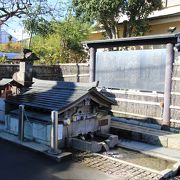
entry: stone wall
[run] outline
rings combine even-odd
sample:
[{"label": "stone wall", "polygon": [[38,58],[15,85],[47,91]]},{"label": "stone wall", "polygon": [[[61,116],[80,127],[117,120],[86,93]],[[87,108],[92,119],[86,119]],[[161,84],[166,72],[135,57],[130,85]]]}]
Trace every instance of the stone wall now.
[{"label": "stone wall", "polygon": [[170,105],[171,111],[171,126],[173,127],[180,128],[180,63],[175,63],[174,66],[172,82],[172,86],[171,95],[172,93],[171,100],[171,107]]},{"label": "stone wall", "polygon": [[0,64],[0,79],[5,78],[12,78],[13,74],[18,71],[19,67],[19,65],[14,65],[4,64]]},{"label": "stone wall", "polygon": [[60,65],[55,65],[51,66],[43,65],[35,65],[33,68],[33,69],[35,73],[35,77],[39,79],[56,80],[60,80],[78,82],[87,82],[89,79],[89,65],[87,64],[62,64]]},{"label": "stone wall", "polygon": [[[111,112],[114,116],[127,121],[135,120],[136,122],[143,123],[148,123],[156,125],[160,125],[162,122],[162,116],[163,110],[160,105],[163,101],[164,97],[164,93],[152,92],[144,92],[132,90],[118,90],[106,89],[104,94],[109,97],[116,100],[119,106],[112,106]],[[39,65],[35,65],[33,70],[34,70],[35,77],[40,79],[59,80],[79,82],[89,82],[89,64],[62,64],[60,65],[53,66]],[[171,111],[171,127],[180,128],[180,64],[176,63],[175,62],[174,67],[172,82],[172,90],[171,107],[170,105]],[[18,65],[0,65],[0,78],[11,78],[14,72],[18,70]]]},{"label": "stone wall", "polygon": [[[60,65],[51,65],[53,66],[45,65],[34,65],[33,67],[34,77],[41,79],[54,80],[74,81],[77,82],[87,82],[89,79],[89,65],[87,64],[62,64]],[[12,78],[13,74],[19,70],[19,65],[1,64],[0,67],[0,79],[5,78]]]},{"label": "stone wall", "polygon": [[163,103],[164,94],[155,92],[144,92],[132,90],[118,90],[106,89],[106,93],[105,91],[104,94],[112,99],[116,100],[118,104],[118,106],[112,106],[111,113],[116,117],[121,118],[126,121],[133,120],[137,121],[142,124],[143,123],[149,123],[157,125],[162,123],[162,114],[163,110],[160,105],[162,101]]},{"label": "stone wall", "polygon": [[[163,93],[153,92],[144,92],[132,90],[118,90],[106,89],[105,95],[117,101],[118,105],[119,106],[112,106],[112,107],[111,111],[114,116],[119,118],[121,120],[126,121],[130,121],[134,120],[142,124],[143,123],[148,123],[156,125],[161,125],[162,123],[163,110],[161,106],[161,102],[162,103],[164,98],[164,94]],[[180,129],[180,63],[175,63],[173,69],[172,77],[171,104],[170,108],[171,110],[171,116],[170,123],[171,127]]]}]

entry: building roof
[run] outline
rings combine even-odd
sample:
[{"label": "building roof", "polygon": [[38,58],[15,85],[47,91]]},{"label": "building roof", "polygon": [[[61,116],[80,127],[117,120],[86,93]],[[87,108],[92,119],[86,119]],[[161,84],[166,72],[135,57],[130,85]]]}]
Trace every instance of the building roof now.
[{"label": "building roof", "polygon": [[[148,17],[148,19],[156,19],[164,17],[170,17],[179,16],[180,14],[180,5],[177,5],[177,6],[162,8],[164,9],[153,11]],[[124,20],[128,20],[128,16],[126,15],[122,15],[121,18],[120,17],[118,23],[123,23]]]},{"label": "building roof", "polygon": [[94,101],[104,106],[109,107],[110,107],[111,104],[115,104],[115,102],[109,99],[96,90],[97,82],[89,83],[79,83],[69,82],[53,81],[39,80],[35,79],[33,84],[31,88],[27,91],[25,93],[14,96],[8,97],[6,101],[8,103],[19,105],[24,105],[28,107],[31,107],[45,110],[50,111],[55,110],[61,113],[71,108],[79,103],[87,97],[90,97]]},{"label": "building roof", "polygon": [[149,19],[156,18],[166,17],[177,16],[180,14],[180,5],[178,5],[176,6],[164,8],[160,10],[155,11],[149,15]]},{"label": "building roof", "polygon": [[13,80],[14,79],[9,79],[3,78],[5,79],[0,80],[0,87],[3,87],[8,84],[12,82]]},{"label": "building roof", "polygon": [[12,79],[4,78],[1,80],[0,81],[0,88],[2,89],[4,87],[9,84],[19,87],[23,86],[16,81]]},{"label": "building roof", "polygon": [[0,35],[1,39],[0,37],[0,43],[4,43],[2,44],[7,43],[9,42],[9,36],[12,36],[12,37],[11,41],[14,42],[16,42],[18,40],[10,34],[6,31],[3,29],[4,30],[0,30]]},{"label": "building roof", "polygon": [[8,52],[10,53],[6,52],[0,52],[0,57],[6,57],[8,59],[14,59],[17,55],[18,57],[20,53]]}]

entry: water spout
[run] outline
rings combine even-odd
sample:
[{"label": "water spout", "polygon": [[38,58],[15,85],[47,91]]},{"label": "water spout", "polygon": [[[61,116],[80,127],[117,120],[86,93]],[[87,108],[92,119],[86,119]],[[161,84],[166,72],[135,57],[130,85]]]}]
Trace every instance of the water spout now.
[{"label": "water spout", "polygon": [[78,137],[78,139],[85,140],[85,138],[83,134],[79,134]]},{"label": "water spout", "polygon": [[109,150],[109,146],[104,142],[99,143],[102,145],[102,149],[106,151],[107,153]]}]

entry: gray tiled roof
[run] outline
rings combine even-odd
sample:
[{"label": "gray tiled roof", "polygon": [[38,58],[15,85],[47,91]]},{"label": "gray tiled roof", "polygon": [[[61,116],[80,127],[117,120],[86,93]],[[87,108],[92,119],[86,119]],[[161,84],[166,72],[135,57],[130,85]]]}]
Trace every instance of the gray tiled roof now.
[{"label": "gray tiled roof", "polygon": [[6,101],[6,102],[18,105],[22,104],[23,105],[30,107],[38,108],[43,109],[49,111],[53,110],[57,110],[60,112],[62,112],[69,107],[72,106],[78,102],[80,102],[87,95],[89,95],[95,97],[101,102],[106,105],[109,106],[114,103],[114,102],[104,96],[96,90],[97,82],[91,83],[79,83],[67,82],[53,81],[39,80],[35,79],[33,84],[31,88],[27,91],[25,93],[14,96],[9,97]]},{"label": "gray tiled roof", "polygon": [[3,78],[5,79],[0,80],[0,87],[2,87],[12,82],[13,80],[14,79],[9,79]]}]

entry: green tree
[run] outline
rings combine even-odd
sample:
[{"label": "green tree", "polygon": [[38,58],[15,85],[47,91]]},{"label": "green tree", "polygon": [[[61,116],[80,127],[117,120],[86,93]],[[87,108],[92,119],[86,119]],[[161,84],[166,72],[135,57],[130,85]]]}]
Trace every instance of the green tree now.
[{"label": "green tree", "polygon": [[85,54],[82,44],[82,41],[86,40],[91,31],[90,24],[88,23],[84,23],[71,15],[69,15],[64,21],[55,25],[55,30],[58,35],[59,33],[60,39],[60,51],[62,52],[63,60],[64,58],[66,62],[79,62],[84,61],[84,56],[86,56],[86,52]]},{"label": "green tree", "polygon": [[123,14],[127,15],[128,19],[126,24],[126,20],[124,23],[124,36],[126,37],[130,37],[133,35],[137,36],[138,35],[142,35],[149,30],[150,26],[149,27],[149,22],[148,17],[152,12],[156,10],[160,10],[162,7],[162,1],[160,0],[127,0],[125,3],[124,9],[123,10]]},{"label": "green tree", "polygon": [[39,35],[45,37],[51,32],[52,34],[53,30],[51,26],[51,23],[47,20],[44,18],[40,16],[39,17],[39,12],[37,11],[33,11],[33,13],[29,14],[28,18],[27,19],[23,21],[24,27],[29,33],[30,34],[29,43],[29,48],[31,48],[32,38],[33,35]]},{"label": "green tree", "polygon": [[162,7],[162,3],[161,0],[91,0],[87,1],[81,0],[72,0],[72,5],[75,11],[76,15],[80,18],[84,19],[86,21],[95,22],[103,25],[103,27],[105,30],[107,38],[117,38],[119,37],[118,30],[118,24],[122,17],[127,16],[127,21],[124,22],[124,33],[123,33],[125,37],[129,36],[142,34],[147,31],[149,27],[148,20],[148,15],[152,13],[154,10],[158,10]]},{"label": "green tree", "polygon": [[39,35],[37,35],[33,37],[32,46],[32,51],[36,53],[39,58],[40,56],[40,61],[37,61],[37,63],[44,64],[49,64],[49,65],[61,63],[64,61],[61,59],[60,46],[60,38],[58,34],[52,33],[54,34],[48,35],[50,36],[43,37]]},{"label": "green tree", "polygon": [[53,33],[53,29],[51,25],[51,21],[56,19],[57,17],[61,17],[64,15],[60,16],[57,14],[65,14],[63,13],[67,10],[65,8],[63,9],[62,10],[61,5],[62,7],[67,3],[65,3],[61,0],[57,0],[52,2],[56,2],[54,6],[47,4],[48,1],[47,0],[43,1],[41,0],[39,3],[38,0],[35,4],[37,5],[32,7],[30,7],[27,12],[26,17],[23,21],[23,22],[25,29],[29,32],[30,36],[29,47],[30,49],[32,37],[34,35],[39,35],[44,37],[48,35],[49,33]]},{"label": "green tree", "polygon": [[86,23],[84,23],[71,15],[69,15],[61,22],[51,22],[51,26],[53,30],[54,31],[50,32],[45,36],[40,35],[40,34],[33,37],[32,46],[33,51],[39,56],[41,60],[40,63],[50,64],[65,63],[73,63],[86,62],[87,57],[87,53],[84,51],[83,46],[81,42],[86,40],[89,35],[91,31],[90,24]]},{"label": "green tree", "polygon": [[119,12],[120,12],[122,7],[124,4],[123,0],[91,0],[87,1],[81,0],[73,0],[72,3],[72,5],[76,13],[77,17],[79,17],[83,19],[84,21],[88,21],[92,23],[96,22],[102,24],[104,28],[106,31],[106,36],[111,39],[112,38],[118,38],[118,26]]},{"label": "green tree", "polygon": [[2,56],[1,58],[0,56],[0,64],[4,64],[7,59],[7,57],[6,56]]}]

